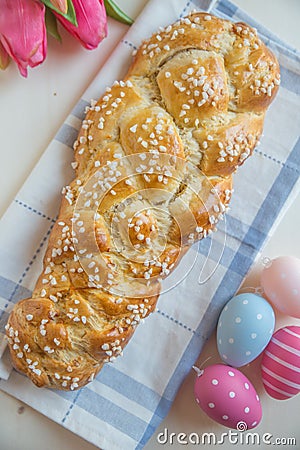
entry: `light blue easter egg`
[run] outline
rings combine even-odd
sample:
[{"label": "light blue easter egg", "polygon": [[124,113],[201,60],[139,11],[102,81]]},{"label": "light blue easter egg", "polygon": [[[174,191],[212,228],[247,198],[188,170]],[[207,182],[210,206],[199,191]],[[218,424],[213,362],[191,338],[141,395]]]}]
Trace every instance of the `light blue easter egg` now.
[{"label": "light blue easter egg", "polygon": [[274,330],[275,322],[275,317],[273,309],[265,299],[257,295],[250,293],[245,293],[233,297],[224,307],[220,315],[217,328],[217,344],[219,353],[223,361],[227,364],[236,367],[240,367],[254,360],[265,349],[271,338]]}]

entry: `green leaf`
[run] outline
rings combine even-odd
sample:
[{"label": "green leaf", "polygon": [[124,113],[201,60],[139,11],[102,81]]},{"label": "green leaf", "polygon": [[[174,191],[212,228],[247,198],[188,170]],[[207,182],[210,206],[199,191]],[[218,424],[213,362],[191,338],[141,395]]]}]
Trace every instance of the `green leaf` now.
[{"label": "green leaf", "polygon": [[133,20],[122,11],[116,4],[113,0],[104,0],[105,7],[106,9],[107,15],[123,23],[128,25],[132,25],[133,24]]},{"label": "green leaf", "polygon": [[74,7],[72,0],[67,0],[68,5],[68,9],[66,14],[63,14],[61,11],[54,7],[50,0],[41,0],[41,2],[54,11],[62,16],[74,25],[77,26],[78,26],[76,15]]},{"label": "green leaf", "polygon": [[50,8],[46,7],[45,18],[46,27],[47,31],[50,35],[56,39],[61,43],[62,41],[62,39],[58,31],[57,25],[57,21],[55,16],[52,12]]},{"label": "green leaf", "polygon": [[10,58],[8,54],[4,48],[1,42],[0,43],[0,68],[1,70],[5,70],[9,64],[10,62]]}]

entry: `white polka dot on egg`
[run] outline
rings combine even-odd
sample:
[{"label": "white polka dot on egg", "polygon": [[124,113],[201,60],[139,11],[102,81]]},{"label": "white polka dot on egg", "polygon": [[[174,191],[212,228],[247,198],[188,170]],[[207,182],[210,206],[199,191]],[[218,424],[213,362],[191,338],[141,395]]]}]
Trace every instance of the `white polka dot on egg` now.
[{"label": "white polka dot on egg", "polygon": [[233,338],[229,338],[228,341],[231,345],[232,344],[234,343],[234,339]]},{"label": "white polka dot on egg", "polygon": [[240,317],[236,317],[235,320],[236,323],[240,323],[241,322],[241,318]]},{"label": "white polka dot on egg", "polygon": [[249,351],[247,351],[245,352],[246,356],[250,356],[251,354],[251,352]]},{"label": "white polka dot on egg", "polygon": [[256,424],[257,426],[257,421],[254,421],[251,425],[254,427]]},{"label": "white polka dot on egg", "polygon": [[234,391],[230,391],[229,393],[229,397],[232,398],[233,398],[237,395],[236,394]]},{"label": "white polka dot on egg", "polygon": [[243,304],[245,305],[248,304],[248,300],[243,300]]},{"label": "white polka dot on egg", "polygon": [[215,407],[215,404],[211,402],[212,403],[208,403],[209,408],[211,408],[211,409]]},{"label": "white polka dot on egg", "polygon": [[228,375],[232,377],[234,377],[235,374],[233,373],[235,372],[229,371],[228,370]]},{"label": "white polka dot on egg", "polygon": [[251,333],[251,338],[254,339],[258,336],[257,335],[256,333]]},{"label": "white polka dot on egg", "polygon": [[227,420],[228,420],[229,416],[228,415],[224,415],[223,414],[222,419]]},{"label": "white polka dot on egg", "polygon": [[248,390],[249,390],[249,384],[248,383],[244,383],[245,388]]},{"label": "white polka dot on egg", "polygon": [[257,314],[257,316],[256,316],[258,320],[261,320],[262,318],[262,314]]},{"label": "white polka dot on egg", "polygon": [[196,401],[199,405],[200,402],[198,398],[196,398]]},{"label": "white polka dot on egg", "polygon": [[219,383],[217,379],[213,379],[212,382],[213,385],[218,385],[218,383]]},{"label": "white polka dot on egg", "polygon": [[250,412],[250,408],[249,407],[245,407],[244,410],[245,413],[249,413]]}]

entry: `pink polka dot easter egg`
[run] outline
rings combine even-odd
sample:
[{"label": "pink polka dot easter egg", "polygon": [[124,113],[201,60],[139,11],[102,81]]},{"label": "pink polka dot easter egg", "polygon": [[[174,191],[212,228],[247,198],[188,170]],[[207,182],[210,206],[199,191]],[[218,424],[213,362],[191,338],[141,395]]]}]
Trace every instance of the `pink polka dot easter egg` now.
[{"label": "pink polka dot easter egg", "polygon": [[300,326],[287,326],[277,331],[271,339],[263,354],[261,369],[263,382],[265,389],[270,396],[276,399],[282,400],[290,398],[297,394],[300,390]]},{"label": "pink polka dot easter egg", "polygon": [[300,319],[300,259],[292,256],[282,256],[270,261],[263,270],[261,276],[261,282],[265,295],[268,299],[277,309],[286,314]]},{"label": "pink polka dot easter egg", "polygon": [[194,393],[196,401],[202,410],[211,418],[217,422],[229,428],[240,429],[238,424],[244,423],[245,429],[251,429],[258,425],[262,416],[262,410],[259,398],[253,386],[246,376],[236,369],[222,364],[216,364],[207,367],[199,372],[194,385]]}]

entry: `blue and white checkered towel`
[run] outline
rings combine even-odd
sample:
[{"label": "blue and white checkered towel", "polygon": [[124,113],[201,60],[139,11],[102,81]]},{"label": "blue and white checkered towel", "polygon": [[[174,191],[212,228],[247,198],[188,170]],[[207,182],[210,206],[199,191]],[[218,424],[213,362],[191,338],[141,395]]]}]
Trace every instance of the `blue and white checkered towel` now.
[{"label": "blue and white checkered towel", "polygon": [[2,337],[8,315],[15,302],[30,295],[40,270],[43,253],[57,213],[61,187],[71,179],[72,145],[83,117],[85,107],[91,98],[98,98],[106,86],[124,75],[130,62],[132,50],[139,46],[140,42],[160,26],[164,26],[195,8],[210,11],[214,14],[237,21],[242,20],[256,27],[261,36],[276,54],[281,65],[282,84],[278,96],[268,112],[261,146],[234,177],[235,191],[230,211],[218,232],[192,248],[176,272],[178,280],[187,266],[193,266],[187,277],[174,289],[161,295],[157,311],[141,325],[125,350],[124,357],[105,367],[94,382],[79,391],[68,393],[35,388],[28,379],[12,370],[5,349],[4,341],[0,338],[0,355],[1,389],[24,401],[37,410],[101,448],[106,450],[142,448],[167,413],[181,383],[199,354],[205,341],[214,328],[221,307],[236,292],[257,256],[289,204],[299,190],[300,157],[299,122],[300,98],[300,56],[255,22],[227,0],[212,1],[206,0],[152,0],[117,48],[61,128],[2,219],[0,225],[0,332]]}]

